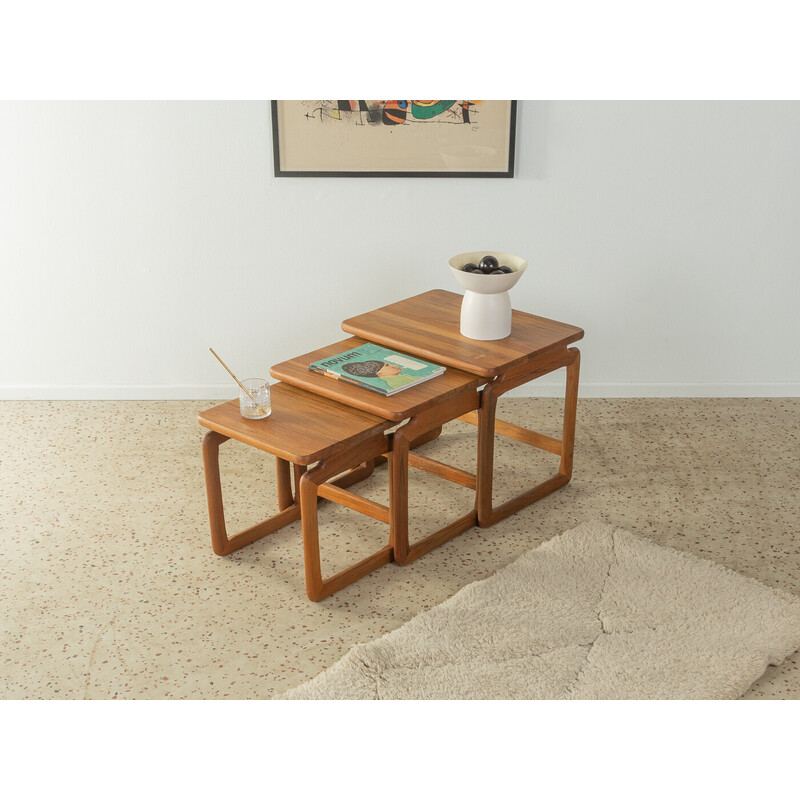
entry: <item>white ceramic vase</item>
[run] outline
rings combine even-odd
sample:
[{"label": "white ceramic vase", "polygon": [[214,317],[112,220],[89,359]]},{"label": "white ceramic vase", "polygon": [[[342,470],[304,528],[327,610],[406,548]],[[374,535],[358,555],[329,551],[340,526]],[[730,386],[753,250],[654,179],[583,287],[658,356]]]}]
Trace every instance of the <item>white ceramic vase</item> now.
[{"label": "white ceramic vase", "polygon": [[[527,261],[512,254],[496,251],[473,251],[456,255],[448,261],[455,278],[465,290],[461,308],[460,323],[460,334],[468,338],[478,340],[495,340],[505,338],[511,334],[512,310],[509,291],[518,281],[527,267]],[[485,255],[491,255],[498,259],[499,263],[510,268],[512,273],[500,275],[487,275],[463,272],[461,268],[468,263],[478,264]]]}]

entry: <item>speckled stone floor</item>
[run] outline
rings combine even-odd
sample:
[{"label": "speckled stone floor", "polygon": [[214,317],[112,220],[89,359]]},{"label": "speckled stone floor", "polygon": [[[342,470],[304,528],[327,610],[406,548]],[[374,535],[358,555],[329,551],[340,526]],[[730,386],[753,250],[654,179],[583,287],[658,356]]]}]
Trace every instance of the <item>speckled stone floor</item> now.
[{"label": "speckled stone floor", "polygon": [[[589,399],[580,401],[573,483],[490,529],[473,529],[405,568],[390,564],[316,605],[305,599],[300,524],[295,523],[227,557],[215,557],[210,546],[200,446],[204,431],[196,422],[196,413],[214,402],[0,402],[0,533],[4,562],[0,575],[0,699],[266,699],[307,679],[338,660],[352,645],[373,639],[491,573],[552,536],[590,519],[613,523],[656,542],[712,560],[773,586],[800,594],[800,399]],[[230,532],[249,526],[274,510],[274,459],[230,441],[222,449],[223,488]],[[331,572],[374,550],[386,537],[387,527],[327,502],[320,508],[324,566]],[[412,470],[410,492],[413,539],[470,508],[470,491]],[[536,470],[548,475],[557,458],[499,438],[496,459],[497,500],[513,495]],[[499,416],[557,436],[561,404],[553,399],[502,399]],[[475,428],[456,421],[421,451],[438,459],[474,470]],[[800,654],[771,669],[751,688],[746,698],[800,698]],[[387,502],[385,466],[358,489],[371,498]]]}]

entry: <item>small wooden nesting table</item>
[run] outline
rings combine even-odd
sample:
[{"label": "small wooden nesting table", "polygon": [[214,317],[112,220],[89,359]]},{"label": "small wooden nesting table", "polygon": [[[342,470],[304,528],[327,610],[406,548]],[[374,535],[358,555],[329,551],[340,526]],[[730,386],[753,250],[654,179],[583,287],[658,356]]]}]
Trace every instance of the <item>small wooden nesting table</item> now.
[{"label": "small wooden nesting table", "polygon": [[[579,349],[568,346],[584,337],[584,330],[574,326],[515,310],[512,314],[512,331],[509,337],[493,341],[476,341],[460,335],[461,295],[443,290],[433,290],[346,320],[342,324],[343,330],[370,341],[436,362],[480,377],[485,385],[482,390],[479,412],[466,414],[460,418],[478,426],[478,461],[476,487],[477,520],[480,526],[487,527],[547,495],[570,481],[572,473],[580,357]],[[497,399],[510,390],[562,367],[566,367],[566,386],[562,435],[560,440],[495,418]],[[492,501],[494,442],[494,433],[520,441],[560,456],[560,465],[557,473],[495,508]]]},{"label": "small wooden nesting table", "polygon": [[[198,422],[209,430],[203,440],[203,456],[213,551],[219,555],[226,555],[301,518],[302,525],[307,596],[316,602],[393,560],[391,543],[353,565],[328,578],[322,577],[317,510],[318,495],[385,522],[390,523],[388,508],[343,489],[370,475],[376,460],[391,450],[390,421],[301,390],[291,385],[278,383],[271,388],[272,414],[263,420],[244,419],[240,413],[237,399],[200,412]],[[277,489],[279,513],[229,538],[226,529],[219,466],[219,446],[230,438],[275,455],[277,467]],[[290,465],[294,465],[295,493],[291,489]]]}]

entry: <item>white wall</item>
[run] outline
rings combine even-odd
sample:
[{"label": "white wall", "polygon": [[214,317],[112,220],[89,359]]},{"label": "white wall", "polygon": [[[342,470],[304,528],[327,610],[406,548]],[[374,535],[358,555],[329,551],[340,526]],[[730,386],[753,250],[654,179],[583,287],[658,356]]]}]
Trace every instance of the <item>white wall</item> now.
[{"label": "white wall", "polygon": [[[0,104],[0,398],[218,398],[236,394],[226,373],[207,350],[210,345],[240,374],[265,373],[273,363],[344,337],[339,322],[349,316],[433,288],[457,290],[445,266],[450,255],[470,249],[500,249],[524,255],[531,265],[511,296],[516,308],[583,326],[582,395],[799,395],[800,387],[798,300],[800,296],[800,102],[523,102],[519,104],[516,179],[277,179],[272,176],[271,128],[268,102],[53,102]],[[560,391],[564,378],[551,376],[532,389],[536,395]]]}]

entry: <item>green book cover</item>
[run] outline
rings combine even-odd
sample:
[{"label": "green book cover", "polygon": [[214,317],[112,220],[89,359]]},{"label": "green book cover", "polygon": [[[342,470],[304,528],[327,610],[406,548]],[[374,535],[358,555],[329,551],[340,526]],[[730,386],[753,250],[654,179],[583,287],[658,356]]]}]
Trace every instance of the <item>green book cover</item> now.
[{"label": "green book cover", "polygon": [[386,395],[390,395],[440,375],[445,371],[445,367],[370,343],[358,347],[314,362],[309,365],[309,370]]}]

